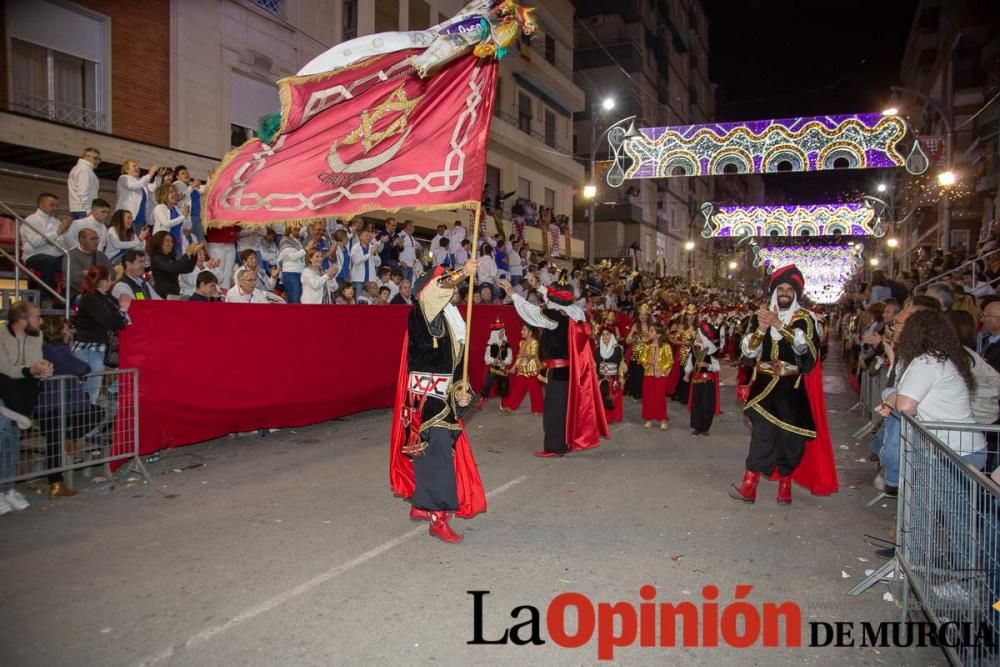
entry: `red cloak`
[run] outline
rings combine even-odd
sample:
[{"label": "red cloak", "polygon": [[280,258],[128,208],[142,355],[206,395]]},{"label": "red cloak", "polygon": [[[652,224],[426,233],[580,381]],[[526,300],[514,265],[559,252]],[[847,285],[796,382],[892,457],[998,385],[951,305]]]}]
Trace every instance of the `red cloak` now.
[{"label": "red cloak", "polygon": [[598,447],[601,437],[609,437],[610,434],[600,391],[600,386],[593,353],[591,349],[591,326],[585,322],[577,322],[571,319],[569,323],[569,367],[570,373],[566,431],[567,446],[569,452]]},{"label": "red cloak", "polygon": [[799,465],[792,474],[792,481],[808,489],[813,495],[827,496],[837,492],[839,488],[827,418],[821,361],[817,360],[815,368],[804,376],[804,381],[817,435],[815,439],[807,441],[803,457]]},{"label": "red cloak", "polygon": [[[406,438],[401,415],[408,378],[408,333],[404,335],[390,435],[390,445],[389,478],[393,493],[406,499],[411,497],[415,489],[414,471],[411,459],[402,453],[402,447]],[[454,448],[454,462],[459,506],[455,513],[457,517],[468,518],[486,510],[486,496],[472,451],[465,432],[464,425],[459,421],[461,429]]]}]

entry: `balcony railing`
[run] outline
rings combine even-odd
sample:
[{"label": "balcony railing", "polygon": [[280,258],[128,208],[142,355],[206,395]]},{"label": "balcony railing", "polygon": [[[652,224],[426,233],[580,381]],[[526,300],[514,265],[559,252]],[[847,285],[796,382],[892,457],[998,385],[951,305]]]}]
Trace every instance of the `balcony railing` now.
[{"label": "balcony railing", "polygon": [[557,151],[569,157],[573,156],[570,149],[553,141],[547,141],[544,134],[533,129],[527,131],[517,117],[502,111],[495,110],[493,114],[500,119]]},{"label": "balcony railing", "polygon": [[99,132],[108,132],[106,114],[92,110],[54,101],[49,99],[30,95],[17,91],[13,91],[9,110],[16,112],[57,122]]},{"label": "balcony railing", "polygon": [[251,0],[251,2],[268,12],[280,17],[285,17],[285,0]]},{"label": "balcony railing", "polygon": [[530,41],[531,49],[533,53],[532,58],[536,56],[548,63],[566,77],[572,80],[573,76],[573,67],[561,59],[557,56],[550,57],[546,54],[545,49],[544,40],[540,39],[533,39]]}]

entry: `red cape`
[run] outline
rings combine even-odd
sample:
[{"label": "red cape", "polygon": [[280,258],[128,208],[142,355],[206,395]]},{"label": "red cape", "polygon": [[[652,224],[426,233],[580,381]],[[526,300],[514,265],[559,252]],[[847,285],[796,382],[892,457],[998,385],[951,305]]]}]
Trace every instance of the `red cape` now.
[{"label": "red cape", "polygon": [[[719,372],[713,372],[710,374],[714,376],[715,386],[715,409],[714,414],[717,415],[721,414],[720,385]],[[694,393],[692,389],[689,393],[689,400],[687,406],[689,412],[691,412],[693,404],[693,397]],[[693,389],[693,383],[691,388]]]},{"label": "red cape", "polygon": [[600,387],[593,353],[591,349],[591,327],[588,323],[569,320],[569,367],[570,373],[566,431],[567,447],[570,452],[597,447],[601,437],[609,437],[610,433],[600,392]]},{"label": "red cape", "polygon": [[[404,337],[390,435],[389,479],[393,493],[407,499],[411,497],[415,489],[414,471],[411,459],[402,453],[402,447],[405,440],[405,435],[401,417],[408,377],[408,333]],[[486,510],[486,497],[475,460],[463,426],[459,423],[462,428],[454,448],[454,460],[459,506],[455,514],[462,518],[469,518]]]},{"label": "red cape", "polygon": [[826,496],[836,493],[839,489],[831,440],[828,427],[821,363],[818,359],[815,368],[804,376],[806,390],[817,435],[815,439],[807,441],[803,457],[799,465],[792,474],[793,481],[809,490],[813,495]]}]

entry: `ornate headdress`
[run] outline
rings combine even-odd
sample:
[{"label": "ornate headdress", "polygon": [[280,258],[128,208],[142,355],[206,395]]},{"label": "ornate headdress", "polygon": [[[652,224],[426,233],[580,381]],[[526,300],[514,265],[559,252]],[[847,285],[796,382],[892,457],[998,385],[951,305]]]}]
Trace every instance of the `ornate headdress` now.
[{"label": "ornate headdress", "polygon": [[803,275],[794,264],[790,264],[775,270],[770,279],[769,286],[769,293],[773,294],[778,286],[782,284],[789,284],[796,292],[797,298],[801,299],[804,288],[804,279]]}]

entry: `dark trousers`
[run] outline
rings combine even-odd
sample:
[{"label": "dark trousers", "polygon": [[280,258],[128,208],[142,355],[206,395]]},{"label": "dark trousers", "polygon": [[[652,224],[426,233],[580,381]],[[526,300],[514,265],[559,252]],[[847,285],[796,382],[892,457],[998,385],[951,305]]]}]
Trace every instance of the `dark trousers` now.
[{"label": "dark trousers", "polygon": [[711,428],[714,418],[716,406],[716,387],[714,381],[692,383],[691,387],[692,397],[691,403],[690,422],[691,428],[700,433],[707,433]]},{"label": "dark trousers", "polygon": [[642,398],[644,371],[643,366],[634,361],[629,363],[624,390],[625,395],[637,400]]},{"label": "dark trousers", "polygon": [[561,454],[567,452],[566,437],[566,423],[568,404],[569,382],[565,380],[555,380],[550,377],[545,388],[543,411],[544,451]]},{"label": "dark trousers", "polygon": [[63,272],[63,258],[61,257],[40,254],[29,257],[25,260],[25,264],[32,270],[38,271],[40,280],[52,288],[56,288],[58,274]]},{"label": "dark trousers", "polygon": [[678,382],[672,400],[683,403],[688,404],[691,387],[690,383],[684,381],[682,377]]},{"label": "dark trousers", "polygon": [[746,463],[747,470],[769,475],[776,469],[781,476],[789,476],[798,466],[804,453],[806,438],[778,428],[754,410],[748,410],[746,413],[752,424],[750,448]]},{"label": "dark trousers", "polygon": [[430,429],[424,434],[429,445],[420,455],[413,457],[415,484],[415,490],[410,500],[413,507],[433,511],[454,511],[458,509],[458,502],[454,463],[453,447],[461,431],[435,427]]},{"label": "dark trousers", "polygon": [[488,398],[495,384],[497,391],[497,395],[502,398],[507,396],[509,391],[509,386],[508,377],[504,376],[498,376],[491,372],[487,372],[486,378],[483,385],[481,393],[481,398]]},{"label": "dark trousers", "polygon": [[[46,441],[46,467],[50,469],[60,467],[65,464],[62,459],[62,440],[60,436],[61,419],[59,411],[41,414],[37,419],[38,424],[43,431]],[[78,439],[103,422],[104,410],[91,404],[85,411],[66,413],[65,418],[65,441]],[[63,481],[63,476],[60,472],[50,474],[47,479],[52,483]]]}]

